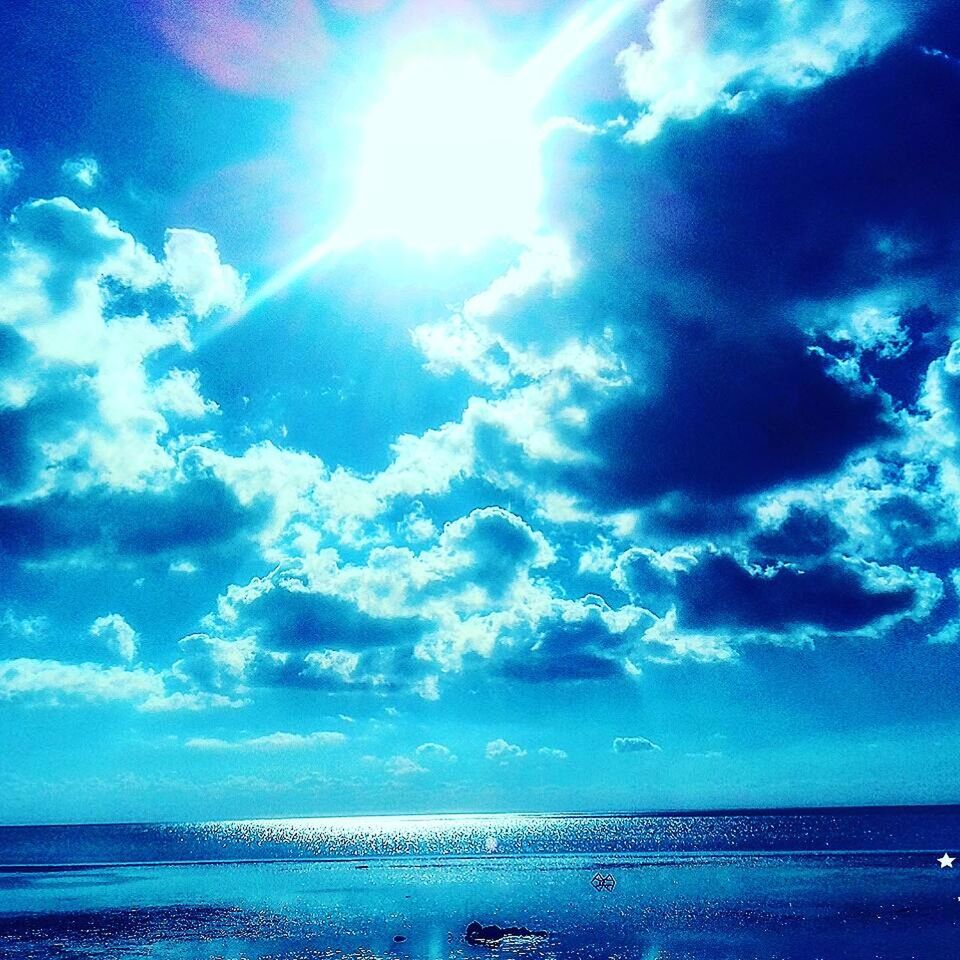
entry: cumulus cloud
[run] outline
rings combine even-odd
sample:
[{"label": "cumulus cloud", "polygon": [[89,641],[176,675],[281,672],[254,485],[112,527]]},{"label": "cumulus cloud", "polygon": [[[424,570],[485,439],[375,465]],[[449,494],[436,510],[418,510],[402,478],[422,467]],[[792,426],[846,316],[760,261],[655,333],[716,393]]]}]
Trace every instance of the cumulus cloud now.
[{"label": "cumulus cloud", "polygon": [[521,759],[527,755],[527,751],[518,745],[510,743],[502,738],[498,738],[487,743],[485,750],[485,758],[489,760],[497,760],[504,763],[510,760],[514,760]]},{"label": "cumulus cloud", "polygon": [[[168,235],[166,260],[161,261],[98,209],[84,209],[65,197],[32,201],[16,208],[6,231],[7,246],[0,262],[0,323],[20,338],[15,348],[30,361],[5,376],[6,415],[15,429],[17,462],[24,464],[17,487],[7,492],[37,496],[98,486],[121,490],[158,489],[174,479],[184,446],[180,421],[200,419],[217,409],[200,395],[197,373],[160,363],[158,357],[191,349],[191,325],[216,307],[233,304],[240,282],[233,270],[220,263],[211,237],[189,230]],[[178,296],[189,312],[178,308]]]},{"label": "cumulus cloud", "polygon": [[900,34],[905,24],[898,3],[861,0],[795,0],[791,3],[758,0],[742,3],[731,0],[661,0],[649,17],[646,42],[631,44],[618,58],[627,92],[643,110],[626,137],[641,143],[653,139],[669,119],[692,120],[716,106],[735,112],[769,88],[809,89],[875,55]]},{"label": "cumulus cloud", "polygon": [[[606,503],[625,504],[649,501],[661,495],[679,492],[695,497],[728,497],[756,491],[789,479],[815,475],[839,466],[851,450],[890,433],[882,419],[883,405],[877,397],[838,382],[796,336],[767,337],[750,342],[727,336],[703,323],[678,321],[674,325],[669,355],[662,357],[654,376],[656,389],[647,384],[618,394],[587,423],[583,442],[595,454],[590,462],[567,469],[568,483]],[[753,371],[749,381],[734,374],[745,366]],[[643,456],[631,455],[634,450],[647,451]]]},{"label": "cumulus cloud", "polygon": [[101,175],[99,164],[95,158],[87,156],[82,156],[69,159],[62,164],[61,169],[63,176],[75,185],[85,189],[92,189],[99,182]]},{"label": "cumulus cloud", "polygon": [[613,740],[613,750],[618,753],[639,753],[660,751],[662,749],[658,745],[646,738],[633,736],[635,737],[618,737]]},{"label": "cumulus cloud", "polygon": [[386,761],[385,766],[386,771],[393,777],[400,778],[428,772],[426,768],[409,758],[401,755],[397,755],[392,757]]},{"label": "cumulus cloud", "polygon": [[107,644],[109,648],[124,660],[129,663],[136,659],[138,640],[136,632],[121,614],[113,613],[96,619],[90,629],[90,635],[97,638],[102,638]]},{"label": "cumulus cloud", "polygon": [[256,737],[237,740],[227,740],[216,738],[190,738],[184,743],[187,748],[193,750],[213,752],[248,751],[277,752],[343,744],[348,739],[342,732],[320,731],[306,734],[297,734],[286,732],[277,732]]},{"label": "cumulus cloud", "polygon": [[418,746],[415,751],[417,756],[422,758],[427,761],[433,760],[443,762],[455,762],[458,758],[449,748],[442,744],[431,742],[427,742]]},{"label": "cumulus cloud", "polygon": [[214,309],[231,309],[240,305],[245,294],[246,282],[234,268],[222,263],[215,239],[208,234],[186,229],[169,229],[166,234],[164,246],[164,263],[167,280],[173,290],[199,318],[206,318]]},{"label": "cumulus cloud", "polygon": [[551,760],[562,761],[568,759],[568,754],[564,750],[555,748],[545,747],[541,747],[538,751],[539,755]]}]

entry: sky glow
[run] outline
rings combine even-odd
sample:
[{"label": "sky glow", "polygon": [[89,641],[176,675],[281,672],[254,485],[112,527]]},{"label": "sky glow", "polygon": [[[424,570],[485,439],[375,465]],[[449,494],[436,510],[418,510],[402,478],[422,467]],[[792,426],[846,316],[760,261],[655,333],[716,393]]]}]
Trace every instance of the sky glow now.
[{"label": "sky glow", "polygon": [[540,149],[545,123],[535,115],[537,106],[568,70],[638,5],[637,0],[619,0],[613,3],[593,3],[579,12],[514,75],[498,75],[469,49],[452,54],[439,39],[436,53],[424,52],[398,65],[385,82],[386,94],[366,115],[355,200],[343,224],[326,240],[307,250],[255,291],[225,322],[231,325],[268,301],[331,255],[375,239],[393,238],[426,253],[452,250],[468,255],[495,239],[530,241],[537,231],[542,178]]}]

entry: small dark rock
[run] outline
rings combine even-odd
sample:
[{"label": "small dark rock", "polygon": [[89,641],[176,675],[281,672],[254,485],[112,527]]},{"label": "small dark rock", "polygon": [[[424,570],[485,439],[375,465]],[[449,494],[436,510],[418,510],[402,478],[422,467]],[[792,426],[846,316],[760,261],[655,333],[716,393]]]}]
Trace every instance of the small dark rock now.
[{"label": "small dark rock", "polygon": [[473,944],[485,944],[496,943],[506,937],[543,937],[547,935],[544,931],[533,931],[524,926],[515,926],[501,927],[495,924],[483,925],[476,921],[472,921],[467,927],[464,936],[467,942]]}]

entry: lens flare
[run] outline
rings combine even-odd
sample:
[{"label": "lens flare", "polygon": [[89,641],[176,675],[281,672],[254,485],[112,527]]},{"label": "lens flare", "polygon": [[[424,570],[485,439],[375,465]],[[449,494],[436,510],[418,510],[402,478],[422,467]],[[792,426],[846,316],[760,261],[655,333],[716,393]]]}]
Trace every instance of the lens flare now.
[{"label": "lens flare", "polygon": [[518,72],[504,77],[468,54],[413,57],[391,77],[385,96],[371,111],[364,126],[364,140],[354,202],[343,224],[329,239],[310,249],[263,284],[223,325],[230,325],[276,295],[330,255],[375,239],[392,238],[426,252],[448,250],[471,252],[498,238],[524,241],[536,234],[542,186],[540,125],[535,120],[536,107],[574,63],[603,39],[641,0],[618,0],[590,5],[573,18]]}]

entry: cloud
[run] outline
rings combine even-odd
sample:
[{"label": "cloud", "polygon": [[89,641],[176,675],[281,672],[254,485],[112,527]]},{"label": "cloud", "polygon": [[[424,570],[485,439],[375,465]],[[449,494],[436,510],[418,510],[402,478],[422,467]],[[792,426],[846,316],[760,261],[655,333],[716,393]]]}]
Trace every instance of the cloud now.
[{"label": "cloud", "polygon": [[512,744],[502,738],[498,738],[487,743],[485,750],[485,758],[489,760],[498,760],[504,763],[510,760],[514,760],[521,759],[527,755],[526,751],[516,744]]},{"label": "cloud", "polygon": [[230,741],[217,738],[191,738],[184,743],[188,749],[209,752],[256,751],[267,752],[309,749],[319,746],[341,745],[348,739],[342,732],[320,731],[307,734],[297,734],[285,732],[277,732],[257,737]]},{"label": "cloud", "polygon": [[624,610],[620,622],[612,610],[590,605],[566,604],[552,616],[544,618],[532,632],[529,646],[521,652],[512,651],[500,662],[499,669],[503,675],[515,680],[532,683],[552,683],[607,680],[624,675],[624,652],[627,642],[626,629],[641,621],[646,627],[652,619],[638,611]]},{"label": "cloud", "polygon": [[0,187],[8,186],[16,180],[22,169],[22,164],[18,161],[10,150],[6,148],[0,148]]},{"label": "cloud", "polygon": [[335,594],[313,592],[300,581],[285,579],[280,586],[273,587],[242,607],[244,624],[256,632],[264,644],[272,649],[291,650],[308,649],[324,646],[358,650],[407,643],[418,637],[422,628],[416,620],[409,618],[391,619],[366,613],[358,607],[347,591],[337,590]]},{"label": "cloud", "polygon": [[95,551],[112,556],[154,556],[180,552],[184,548],[212,549],[254,532],[262,515],[258,510],[244,510],[232,492],[213,478],[196,475],[171,482],[167,489],[158,491],[112,491],[96,488],[72,494],[60,493],[0,507],[0,526],[4,531],[0,552],[20,558],[47,558],[80,551]]},{"label": "cloud", "polygon": [[164,263],[166,276],[171,288],[198,318],[204,318],[217,309],[232,309],[240,305],[245,295],[246,282],[233,267],[222,264],[215,239],[208,234],[186,229],[168,229],[164,244]]},{"label": "cloud", "polygon": [[388,773],[393,777],[399,778],[428,772],[426,768],[407,757],[398,755],[392,757],[386,761],[385,768]]},{"label": "cloud", "polygon": [[652,752],[661,751],[660,747],[648,739],[643,737],[616,737],[613,742],[613,750],[618,753],[635,753]]},{"label": "cloud", "polygon": [[766,90],[778,88],[807,90],[875,55],[899,35],[904,26],[899,4],[881,0],[795,0],[787,5],[773,0],[751,0],[745,4],[729,0],[661,0],[649,18],[646,44],[632,44],[617,57],[627,93],[643,110],[626,137],[640,143],[654,139],[669,119],[690,120],[715,107],[737,111]]},{"label": "cloud", "polygon": [[0,699],[10,700],[15,698],[30,697],[55,706],[65,699],[92,702],[141,702],[164,695],[164,683],[160,675],[148,669],[130,669],[115,666],[107,667],[92,663],[72,664],[54,660],[20,658],[0,661]]},{"label": "cloud", "polygon": [[[612,506],[640,503],[671,492],[710,497],[733,496],[760,490],[784,481],[819,474],[839,466],[851,450],[891,433],[880,417],[884,409],[878,398],[836,381],[818,358],[808,353],[796,337],[767,337],[750,341],[729,338],[705,323],[674,321],[670,351],[651,373],[656,384],[620,393],[589,420],[582,442],[593,454],[591,461],[565,470],[570,485]],[[737,377],[736,370],[751,369],[750,378]]]},{"label": "cloud", "polygon": [[416,682],[411,689],[424,700],[435,702],[440,699],[439,684],[439,678],[435,675],[429,675]]},{"label": "cloud", "polygon": [[433,760],[443,762],[457,762],[457,756],[449,748],[442,744],[431,742],[420,744],[416,749],[416,755],[427,761]]},{"label": "cloud", "polygon": [[236,272],[220,263],[211,237],[188,230],[167,234],[167,259],[158,262],[143,245],[96,209],[84,209],[65,197],[31,201],[16,208],[4,233],[4,252],[0,260],[0,325],[3,329],[8,368],[0,386],[14,467],[6,467],[7,495],[46,496],[97,487],[115,490],[155,490],[172,482],[188,445],[181,431],[185,421],[195,421],[216,412],[218,406],[202,397],[197,372],[170,365],[170,359],[191,349],[191,327],[212,309],[229,305],[233,296],[219,295],[225,286],[239,290]]},{"label": "cloud", "polygon": [[331,675],[344,682],[348,683],[352,681],[360,660],[359,654],[340,650],[321,650],[308,653],[305,658],[306,667],[304,674],[309,677],[318,679]]},{"label": "cloud", "polygon": [[844,539],[844,531],[822,510],[802,504],[791,504],[785,513],[774,522],[768,524],[753,537],[753,545],[761,552],[775,557],[796,559],[809,558],[818,558],[828,553]]},{"label": "cloud", "polygon": [[125,661],[130,664],[136,658],[138,642],[137,634],[121,614],[113,613],[96,619],[90,629],[90,635],[96,638],[103,638],[107,645]]},{"label": "cloud", "polygon": [[187,560],[172,561],[169,566],[169,572],[178,574],[191,575],[197,573],[200,568],[191,561]]},{"label": "cloud", "polygon": [[677,598],[681,622],[692,629],[762,631],[778,634],[804,624],[834,632],[855,631],[884,618],[915,614],[922,616],[939,601],[943,589],[936,576],[868,563],[860,560],[823,562],[804,567],[778,565],[771,568],[746,567],[727,555],[707,555],[689,570],[677,575]]},{"label": "cloud", "polygon": [[563,750],[555,748],[541,747],[537,751],[539,755],[552,760],[563,761],[568,758],[568,754]]},{"label": "cloud", "polygon": [[152,696],[139,705],[138,710],[145,713],[166,713],[179,711],[200,712],[210,709],[239,709],[250,705],[250,700],[234,698],[221,694],[205,692],[190,692],[177,691],[167,694]]},{"label": "cloud", "polygon": [[96,159],[87,155],[66,160],[61,167],[62,174],[75,185],[88,190],[96,186],[101,177],[100,167]]}]

